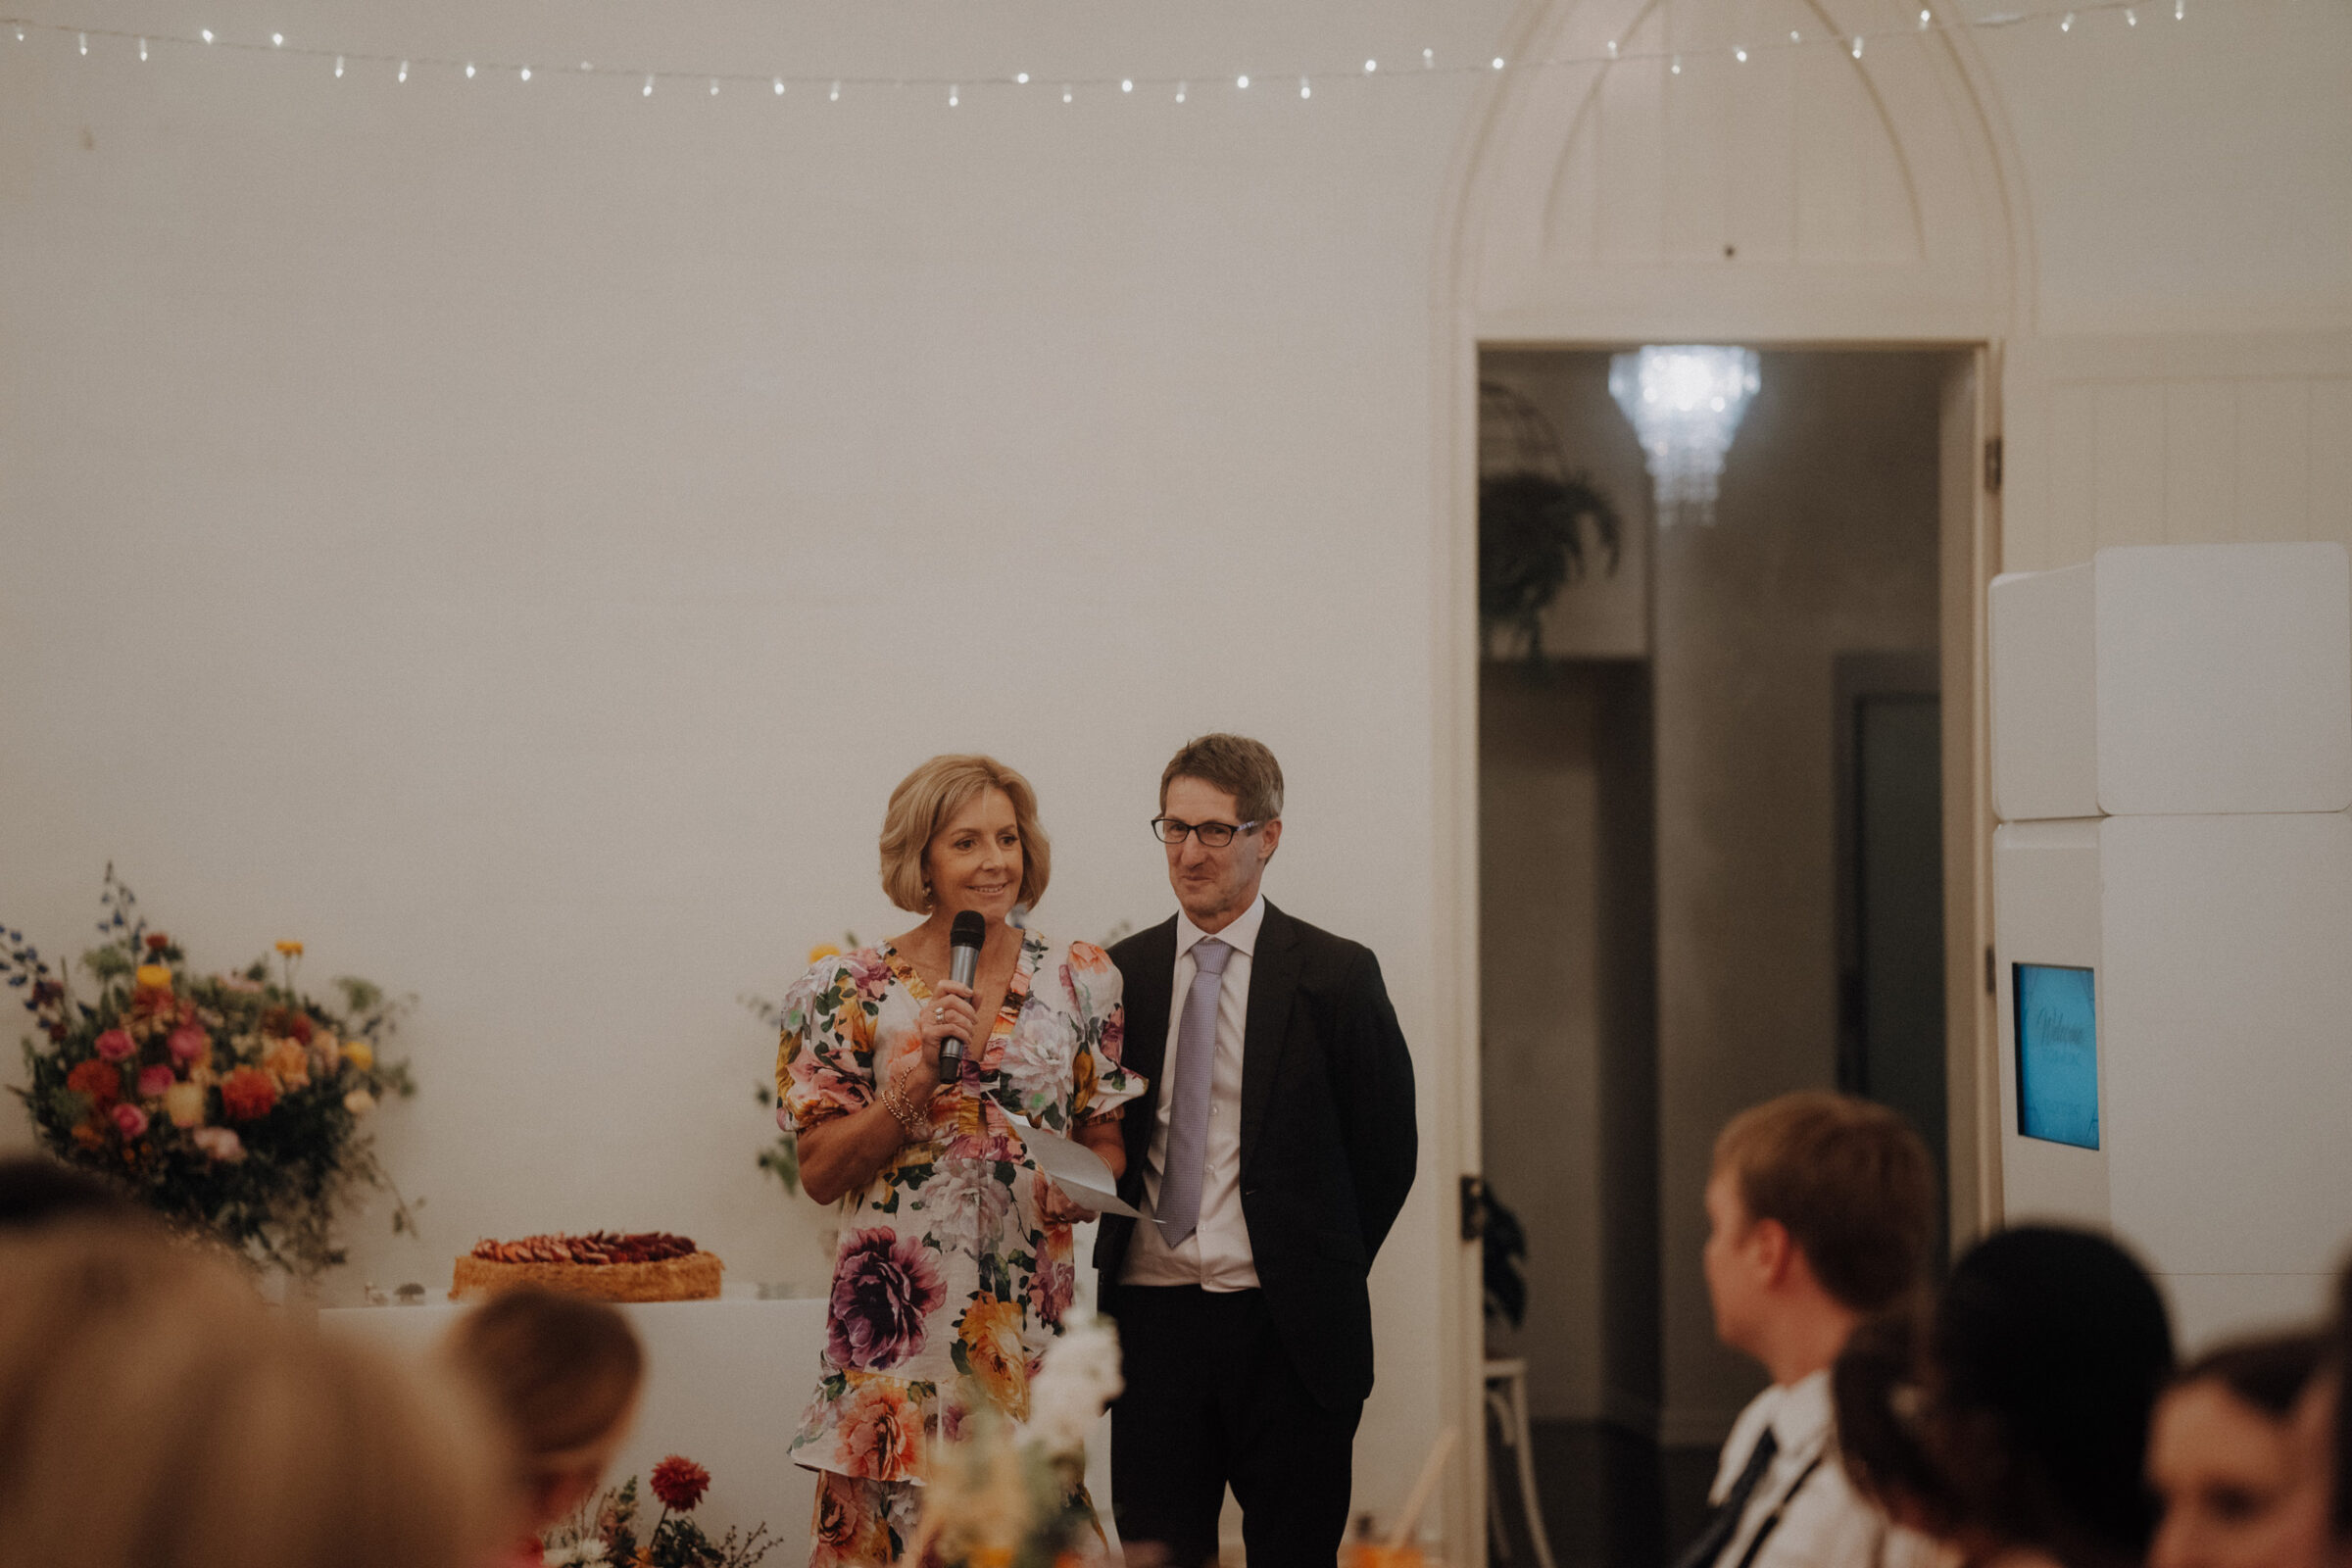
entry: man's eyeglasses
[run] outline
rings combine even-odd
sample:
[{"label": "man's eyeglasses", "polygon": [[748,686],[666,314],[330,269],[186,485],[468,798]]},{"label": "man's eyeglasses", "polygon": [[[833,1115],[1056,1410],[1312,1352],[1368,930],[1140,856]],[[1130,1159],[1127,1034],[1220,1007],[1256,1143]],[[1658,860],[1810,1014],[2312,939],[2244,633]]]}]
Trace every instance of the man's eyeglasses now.
[{"label": "man's eyeglasses", "polygon": [[1220,849],[1230,845],[1236,835],[1252,832],[1263,824],[1255,820],[1238,824],[1215,822],[1191,823],[1163,815],[1152,819],[1150,824],[1154,836],[1170,846],[1182,844],[1188,834],[1195,835],[1205,848]]}]

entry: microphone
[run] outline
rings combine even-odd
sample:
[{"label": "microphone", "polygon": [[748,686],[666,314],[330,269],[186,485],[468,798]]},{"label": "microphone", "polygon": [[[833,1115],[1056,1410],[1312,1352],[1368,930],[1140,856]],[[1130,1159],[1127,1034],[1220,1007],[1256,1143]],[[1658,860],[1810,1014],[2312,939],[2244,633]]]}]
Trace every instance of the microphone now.
[{"label": "microphone", "polygon": [[[981,949],[985,941],[986,921],[979,912],[969,909],[956,913],[951,927],[951,980],[969,989],[975,980]],[[939,1072],[944,1083],[959,1076],[967,1048],[966,1043],[952,1036],[942,1042],[939,1054]]]}]

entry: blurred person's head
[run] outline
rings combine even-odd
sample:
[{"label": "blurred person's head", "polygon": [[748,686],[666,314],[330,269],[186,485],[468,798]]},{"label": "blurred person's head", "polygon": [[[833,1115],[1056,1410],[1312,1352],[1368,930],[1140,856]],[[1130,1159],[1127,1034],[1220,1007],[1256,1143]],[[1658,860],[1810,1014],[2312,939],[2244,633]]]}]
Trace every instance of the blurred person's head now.
[{"label": "blurred person's head", "polygon": [[531,1288],[517,1288],[493,1297],[464,1317],[452,1332],[446,1351],[454,1365],[481,1391],[509,1436],[513,1456],[510,1472],[535,1531],[560,1521],[596,1491],[634,1419],[643,1381],[643,1348],[624,1315],[609,1304]]},{"label": "blurred person's head", "polygon": [[0,1230],[26,1228],[68,1218],[82,1218],[150,1221],[150,1213],[114,1186],[92,1174],[41,1155],[23,1155],[0,1159]]},{"label": "blurred person's head", "polygon": [[2296,1506],[2301,1457],[2295,1448],[2294,1412],[2321,1362],[2325,1344],[2316,1333],[2238,1342],[2210,1352],[2180,1372],[2157,1403],[2149,1442],[2147,1473],[2163,1512],[2149,1556],[2149,1568],[2308,1568],[2320,1510]]},{"label": "blurred person's head", "polygon": [[1923,1367],[1928,1396],[1923,1428],[1929,1452],[1950,1484],[1966,1533],[2001,1546],[2036,1548],[2071,1568],[2115,1568],[2142,1561],[2157,1514],[2143,1470],[2151,1410],[2174,1366],[2171,1332],[2163,1299],[2144,1269],[2113,1242],[2087,1232],[2029,1225],[1994,1235],[1970,1250],[1956,1265],[1935,1307]]},{"label": "blurred person's head", "polygon": [[1920,1288],[1936,1229],[1936,1180],[1931,1157],[1917,1134],[1890,1108],[1852,1097],[1820,1091],[1782,1096],[1735,1116],[1718,1137],[1704,1200],[1711,1228],[1702,1258],[1719,1339],[1763,1362],[1776,1383],[1786,1384],[1830,1365],[1856,1321],[1899,1305]]},{"label": "blurred person's head", "polygon": [[1934,1537],[1953,1534],[1960,1512],[1920,1433],[1919,1420],[1924,1400],[1916,1362],[1922,1323],[1916,1310],[1903,1308],[1863,1321],[1850,1334],[1832,1370],[1834,1424],[1838,1458],[1853,1488],[1899,1525]]},{"label": "blurred person's head", "polygon": [[496,1542],[501,1521],[484,1421],[468,1397],[436,1375],[402,1370],[358,1347],[325,1339],[262,1303],[233,1266],[171,1243],[149,1228],[61,1221],[0,1242],[0,1538],[7,1560],[60,1568],[394,1568],[477,1562]]}]

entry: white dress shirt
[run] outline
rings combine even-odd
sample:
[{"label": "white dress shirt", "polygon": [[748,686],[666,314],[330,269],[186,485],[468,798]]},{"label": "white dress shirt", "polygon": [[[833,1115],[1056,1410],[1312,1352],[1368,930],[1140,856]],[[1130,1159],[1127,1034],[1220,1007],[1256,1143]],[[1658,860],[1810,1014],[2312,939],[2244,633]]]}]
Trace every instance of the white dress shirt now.
[{"label": "white dress shirt", "polygon": [[1120,1282],[1131,1285],[1199,1286],[1219,1293],[1259,1288],[1239,1192],[1243,1062],[1251,961],[1266,908],[1262,894],[1236,919],[1213,936],[1233,950],[1221,974],[1199,1217],[1194,1234],[1171,1250],[1155,1218],[1170,1131],[1184,1004],[1198,970],[1193,948],[1209,936],[1179,911],[1166,1047],[1145,1178],[1146,1195]]},{"label": "white dress shirt", "polygon": [[1779,1445],[1771,1464],[1714,1568],[1740,1568],[1758,1533],[1778,1513],[1778,1520],[1749,1568],[1945,1568],[1947,1552],[1933,1540],[1897,1526],[1852,1489],[1839,1462],[1835,1441],[1830,1373],[1826,1368],[1790,1385],[1768,1388],[1742,1411],[1724,1446],[1709,1501],[1720,1503],[1743,1470],[1767,1427]]}]

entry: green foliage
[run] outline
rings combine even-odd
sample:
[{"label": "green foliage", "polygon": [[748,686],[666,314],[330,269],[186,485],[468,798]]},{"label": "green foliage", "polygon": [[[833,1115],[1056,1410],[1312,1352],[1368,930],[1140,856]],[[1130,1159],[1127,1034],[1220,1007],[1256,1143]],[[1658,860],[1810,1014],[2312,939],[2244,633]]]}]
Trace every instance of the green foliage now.
[{"label": "green foliage", "polygon": [[1622,524],[1614,505],[1587,472],[1577,472],[1561,479],[1530,470],[1483,477],[1479,496],[1479,607],[1482,623],[1489,627],[1509,626],[1525,634],[1531,663],[1542,661],[1541,616],[1565,584],[1580,577],[1586,569],[1585,533],[1590,527],[1595,547],[1605,555],[1607,571],[1616,569]]}]

